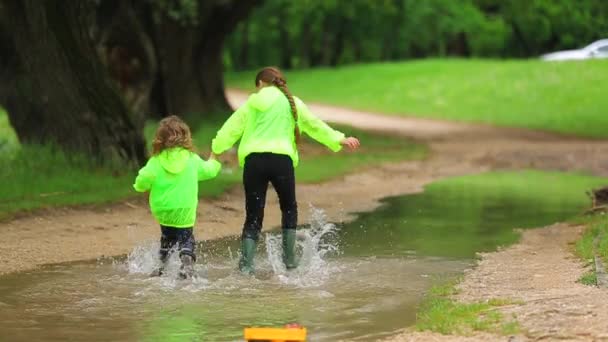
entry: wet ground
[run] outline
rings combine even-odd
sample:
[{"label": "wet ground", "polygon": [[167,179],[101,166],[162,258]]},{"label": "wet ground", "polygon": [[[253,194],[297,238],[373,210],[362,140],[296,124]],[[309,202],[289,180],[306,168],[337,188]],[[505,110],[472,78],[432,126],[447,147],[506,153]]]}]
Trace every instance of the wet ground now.
[{"label": "wet ground", "polygon": [[0,278],[0,330],[12,340],[86,340],[90,341],[123,340],[205,340],[230,341],[240,339],[244,326],[279,326],[293,321],[308,327],[311,341],[374,340],[391,334],[414,321],[416,306],[431,285],[461,272],[474,263],[476,252],[493,251],[497,246],[513,243],[517,237],[512,228],[531,228],[563,220],[579,212],[586,203],[577,193],[584,191],[583,183],[554,190],[545,184],[554,181],[566,182],[570,180],[553,175],[515,173],[511,175],[466,177],[434,183],[423,193],[386,199],[376,211],[359,214],[355,221],[338,227],[328,223],[321,210],[313,210],[310,223],[300,229],[299,250],[302,265],[296,272],[287,273],[280,263],[279,232],[268,233],[259,246],[257,261],[258,272],[254,278],[242,276],[235,271],[239,243],[234,237],[200,243],[196,279],[187,281],[176,280],[177,260],[173,261],[166,276],[151,279],[146,275],[156,267],[156,241],[144,242],[126,257],[48,266],[39,270],[10,274]]}]

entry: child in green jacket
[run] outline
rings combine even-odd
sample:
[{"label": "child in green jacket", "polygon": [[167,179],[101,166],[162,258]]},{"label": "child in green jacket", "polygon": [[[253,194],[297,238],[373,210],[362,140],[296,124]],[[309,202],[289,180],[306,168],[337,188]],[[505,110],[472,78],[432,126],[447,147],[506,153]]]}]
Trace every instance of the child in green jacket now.
[{"label": "child in green jacket", "polygon": [[[153,155],[144,167],[140,170],[133,186],[136,191],[141,192],[150,191],[149,202],[152,214],[161,226],[160,257],[163,266],[172,250],[177,248],[182,264],[180,274],[181,278],[189,278],[193,273],[193,265],[196,259],[195,252],[195,240],[193,234],[193,227],[195,223],[198,203],[198,182],[216,177],[221,169],[221,164],[217,161],[212,153],[209,160],[205,161],[192,151],[193,147],[190,129],[178,116],[169,116],[160,121],[153,144]],[[161,275],[163,271],[162,265],[153,275]]]},{"label": "child in green jacket", "polygon": [[304,103],[289,91],[285,78],[277,68],[266,67],[257,74],[255,81],[258,92],[250,96],[246,103],[236,110],[219,131],[212,143],[212,153],[220,154],[227,150],[240,140],[238,151],[239,164],[244,167],[243,180],[246,196],[246,216],[242,236],[242,251],[239,267],[242,273],[250,274],[254,272],[253,261],[259,233],[262,228],[266,195],[268,183],[272,184],[278,195],[282,214],[282,232],[283,260],[287,270],[297,267],[294,250],[295,246],[297,219],[297,210],[294,169],[299,161],[297,146],[300,132],[304,132],[336,153],[344,146],[354,149],[359,148],[359,140],[353,137],[347,137],[342,133],[333,129],[312,114]]}]

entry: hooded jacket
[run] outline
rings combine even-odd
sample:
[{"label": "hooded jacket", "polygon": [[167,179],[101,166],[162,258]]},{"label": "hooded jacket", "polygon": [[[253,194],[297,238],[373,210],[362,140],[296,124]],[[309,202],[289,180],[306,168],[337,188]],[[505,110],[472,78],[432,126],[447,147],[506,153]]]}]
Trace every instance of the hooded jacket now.
[{"label": "hooded jacket", "polygon": [[198,204],[198,182],[216,177],[221,168],[221,164],[215,160],[204,161],[195,153],[181,147],[177,147],[164,150],[158,154],[150,158],[145,166],[140,170],[133,186],[136,191],[141,192],[150,191],[149,203],[153,215],[161,225],[179,228],[186,228],[193,227],[196,220],[196,211]]},{"label": "hooded jacket", "polygon": [[235,111],[218,132],[212,143],[212,149],[215,154],[220,154],[229,149],[240,139],[238,154],[240,167],[244,166],[245,159],[249,154],[257,152],[268,152],[291,156],[294,166],[298,165],[299,160],[294,131],[297,123],[301,132],[305,133],[317,141],[325,145],[336,153],[341,149],[340,141],[344,138],[344,134],[333,129],[312,114],[305,104],[298,98],[294,96],[298,115],[298,123],[294,120],[288,100],[278,87],[269,86],[250,96],[245,104]]}]

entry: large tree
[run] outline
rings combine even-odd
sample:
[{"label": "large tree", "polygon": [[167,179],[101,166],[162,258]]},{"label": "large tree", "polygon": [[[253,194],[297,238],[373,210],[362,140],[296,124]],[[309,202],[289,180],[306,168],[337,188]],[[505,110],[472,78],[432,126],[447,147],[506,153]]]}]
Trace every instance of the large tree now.
[{"label": "large tree", "polygon": [[145,159],[145,146],[142,134],[144,114],[153,111],[161,116],[170,113],[181,115],[195,126],[210,113],[228,112],[229,108],[224,93],[222,58],[223,43],[226,37],[260,0],[156,0],[138,1],[104,0],[55,1],[51,0],[0,0],[0,78],[0,101],[8,110],[11,123],[23,143],[52,143],[68,151],[82,152],[101,161],[117,158],[141,164]]},{"label": "large tree", "polygon": [[158,1],[154,12],[155,24],[154,40],[155,38],[160,64],[160,77],[167,111],[184,116],[192,124],[197,124],[202,118],[201,113],[214,114],[227,112],[230,108],[224,95],[222,50],[225,39],[234,29],[239,21],[245,18],[249,13],[262,0],[202,0],[172,3]]},{"label": "large tree", "polygon": [[85,153],[101,161],[118,158],[140,164],[145,161],[145,149],[141,123],[134,120],[125,103],[107,76],[107,71],[99,60],[89,33],[95,8],[93,2],[84,1],[1,0],[0,23],[3,32],[2,83],[0,90],[0,101],[8,110],[10,121],[22,143],[54,144],[68,151]]}]

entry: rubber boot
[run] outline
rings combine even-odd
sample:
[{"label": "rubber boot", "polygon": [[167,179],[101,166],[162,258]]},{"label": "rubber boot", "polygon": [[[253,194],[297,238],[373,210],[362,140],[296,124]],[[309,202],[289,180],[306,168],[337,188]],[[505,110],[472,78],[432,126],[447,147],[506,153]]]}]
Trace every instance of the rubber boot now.
[{"label": "rubber boot", "polygon": [[160,266],[151,272],[149,276],[152,277],[159,277],[163,275],[164,274],[164,270],[168,256],[168,251],[166,250],[162,250],[162,248],[160,252],[159,250],[159,255],[161,266]]},{"label": "rubber boot", "polygon": [[183,279],[191,279],[194,274],[194,260],[192,256],[187,254],[184,254],[180,256],[180,258],[182,263],[179,274],[179,277]]},{"label": "rubber boot", "polygon": [[298,266],[296,260],[295,251],[296,233],[296,229],[283,229],[282,234],[283,260],[283,261],[287,270],[295,269]]},{"label": "rubber boot", "polygon": [[241,257],[239,261],[239,269],[241,273],[248,275],[254,275],[254,259],[256,248],[256,241],[250,238],[242,238]]},{"label": "rubber boot", "polygon": [[162,276],[164,272],[164,268],[162,267],[160,267],[155,269],[148,275],[151,277],[158,277]]}]

